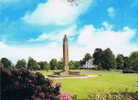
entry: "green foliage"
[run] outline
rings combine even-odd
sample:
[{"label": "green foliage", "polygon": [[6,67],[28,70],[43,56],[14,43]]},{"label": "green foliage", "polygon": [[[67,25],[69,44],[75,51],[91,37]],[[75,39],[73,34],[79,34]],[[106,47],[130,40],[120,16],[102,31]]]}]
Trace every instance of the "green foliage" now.
[{"label": "green foliage", "polygon": [[108,48],[103,51],[102,60],[102,67],[105,69],[110,70],[111,68],[115,68],[116,64],[115,57],[111,50]]},{"label": "green foliage", "polygon": [[93,60],[93,64],[97,65],[98,67],[98,69],[105,69],[109,70],[116,67],[116,62],[115,57],[112,51],[110,51],[112,50],[108,48],[103,51],[102,49],[98,48],[96,49],[95,50],[93,56],[94,62]]},{"label": "green foliage", "polygon": [[138,71],[131,69],[125,69],[121,72],[126,73],[138,73]]},{"label": "green foliage", "polygon": [[26,63],[25,59],[21,59],[23,60],[18,60],[16,65],[14,66],[17,68],[26,68],[27,63]]},{"label": "green foliage", "polygon": [[57,69],[57,62],[58,64],[57,59],[53,58],[52,60],[51,58],[50,65],[50,69],[53,70]]},{"label": "green foliage", "polygon": [[33,70],[40,70],[40,66],[34,59],[30,57],[28,61],[28,69]]},{"label": "green foliage", "polygon": [[12,64],[10,60],[6,58],[1,58],[1,61],[0,61],[3,66],[3,67],[7,68],[11,68]]},{"label": "green foliage", "polygon": [[61,60],[57,62],[57,69],[63,69],[64,68],[63,59],[61,59]]},{"label": "green foliage", "polygon": [[47,70],[48,72],[49,68],[49,64],[45,61],[40,61],[42,62],[38,62],[39,66],[40,66],[40,70]]},{"label": "green foliage", "polygon": [[124,69],[128,69],[129,67],[129,57],[124,57]]},{"label": "green foliage", "polygon": [[102,65],[101,67],[102,61],[103,52],[102,49],[98,48],[96,48],[93,55],[93,60],[94,58],[93,64],[98,66],[99,69],[101,69]]},{"label": "green foliage", "polygon": [[11,70],[7,68],[0,67],[1,79],[1,94],[2,92],[1,99],[4,100],[59,100],[58,97],[59,94],[60,96],[60,89],[61,85],[60,83],[56,83],[56,85],[53,84],[53,80],[49,79],[47,79],[40,73],[34,73],[27,71],[29,70],[23,69]]},{"label": "green foliage", "polygon": [[91,54],[87,53],[86,53],[84,57],[81,61],[81,65],[84,65],[86,62],[87,61],[92,58]]},{"label": "green foliage", "polygon": [[129,64],[131,69],[138,71],[138,52],[134,52],[130,55],[129,60]]},{"label": "green foliage", "polygon": [[116,62],[117,69],[123,69],[124,67],[124,59],[123,55],[117,55]]},{"label": "green foliage", "polygon": [[81,65],[80,62],[81,61],[70,61],[69,64],[70,69],[79,69]]}]

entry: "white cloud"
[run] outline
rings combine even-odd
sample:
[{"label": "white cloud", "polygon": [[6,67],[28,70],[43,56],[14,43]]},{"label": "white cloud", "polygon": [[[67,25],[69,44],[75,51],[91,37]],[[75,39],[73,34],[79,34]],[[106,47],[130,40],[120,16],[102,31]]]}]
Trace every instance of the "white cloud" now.
[{"label": "white cloud", "polygon": [[42,61],[47,60],[48,62],[51,58],[55,58],[60,59],[62,56],[62,49],[63,48],[59,47],[63,45],[58,45],[57,43],[53,42],[49,44],[44,46],[38,47],[21,47],[11,46],[1,47],[0,45],[0,52],[1,50],[0,57],[7,57],[15,63],[18,59],[22,59],[23,58],[28,59],[29,56],[30,58],[30,56],[39,61],[42,60]]},{"label": "white cloud", "polygon": [[[133,45],[135,44],[130,43],[130,41],[136,33],[135,29],[132,29],[128,27],[124,27],[123,29],[116,31],[115,32],[112,28],[113,26],[106,22],[102,22],[102,27],[98,28],[96,28],[92,25],[85,25],[84,27],[79,30],[73,26],[64,30],[63,29],[63,33],[59,35],[57,34],[48,35],[44,36],[46,34],[44,34],[36,39],[36,41],[37,41],[48,39],[55,41],[50,43],[39,47],[22,47],[10,46],[0,42],[0,57],[7,57],[11,59],[11,60],[15,62],[16,61],[19,59],[23,58],[27,59],[30,56],[39,61],[41,60],[45,60],[49,61],[51,58],[55,58],[59,59],[62,58],[62,40],[64,33],[68,30],[73,30],[69,32],[78,32],[77,35],[79,35],[79,36],[76,43],[69,44],[69,50],[70,60],[80,60],[84,55],[84,54],[88,52],[92,54],[95,48],[103,48],[101,49],[111,48],[115,54],[120,54],[128,55],[132,52],[138,50],[138,44]],[[72,33],[69,35],[68,33],[69,39],[70,37],[75,35]],[[42,37],[44,38],[39,38]]]},{"label": "white cloud", "polygon": [[131,39],[132,39],[136,32],[134,29],[130,29],[129,27],[125,27],[121,30],[119,31],[115,31],[111,29],[112,25],[107,24],[106,26],[110,27],[106,29],[104,24],[102,27],[98,29],[96,28],[92,25],[87,25],[83,27],[85,28],[81,29],[79,39],[78,37],[78,42],[81,46],[82,45],[87,48],[91,49],[93,52],[95,48],[103,48],[101,49],[111,48],[115,54],[119,54],[120,53],[125,55],[129,55],[132,52],[136,50],[138,50],[138,45],[133,45],[135,44],[130,43]]},{"label": "white cloud", "polygon": [[48,40],[57,41],[62,41],[62,39],[65,34],[69,37],[71,38],[72,37],[75,35],[76,35],[77,32],[76,31],[77,26],[75,25],[73,25],[65,29],[51,32],[52,33],[44,33],[39,36],[35,39],[31,39],[28,41],[33,42],[44,41]]},{"label": "white cloud", "polygon": [[0,43],[0,48],[4,48],[8,46],[4,43],[2,42],[1,42]]},{"label": "white cloud", "polygon": [[29,23],[41,25],[47,25],[51,24],[58,25],[67,25],[75,22],[78,17],[88,9],[92,2],[92,0],[85,0],[81,2],[80,2],[78,6],[74,6],[70,3],[66,1],[68,0],[48,0],[48,2],[39,4],[35,11],[31,13],[28,13],[22,18]]},{"label": "white cloud", "polygon": [[[35,60],[40,61],[49,61],[53,58],[57,58],[59,60],[61,59],[63,55],[62,52],[63,52],[62,49],[62,44],[60,44],[60,45],[55,42],[53,42],[49,44],[44,46],[38,47],[24,47],[8,46],[8,45],[5,47],[0,47],[1,52],[0,54],[0,58],[5,57],[7,57],[9,59],[15,64],[17,60],[21,59],[23,58],[27,60],[29,57],[33,57]],[[79,60],[83,57],[85,53],[85,49],[78,47],[80,46],[75,46],[69,45],[69,56],[70,60]]]},{"label": "white cloud", "polygon": [[108,16],[110,17],[114,17],[115,15],[115,9],[112,7],[111,7],[107,9]]}]

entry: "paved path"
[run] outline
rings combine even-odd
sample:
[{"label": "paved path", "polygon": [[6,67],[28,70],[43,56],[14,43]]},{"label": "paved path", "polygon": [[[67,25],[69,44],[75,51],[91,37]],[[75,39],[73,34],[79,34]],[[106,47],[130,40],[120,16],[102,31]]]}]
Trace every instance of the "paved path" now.
[{"label": "paved path", "polygon": [[73,78],[86,79],[92,77],[97,77],[99,75],[89,75],[85,76],[78,76],[74,77],[76,76],[68,77],[50,77],[48,78],[55,79],[75,79]]}]

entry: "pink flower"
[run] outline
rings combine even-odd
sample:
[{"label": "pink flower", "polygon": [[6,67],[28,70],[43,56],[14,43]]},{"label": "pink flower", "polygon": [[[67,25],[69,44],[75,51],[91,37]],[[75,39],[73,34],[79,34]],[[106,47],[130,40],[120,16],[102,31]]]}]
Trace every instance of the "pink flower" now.
[{"label": "pink flower", "polygon": [[71,95],[66,93],[60,93],[62,94],[58,95],[58,98],[61,100],[73,100]]},{"label": "pink flower", "polygon": [[34,98],[33,96],[33,100],[43,100],[39,97],[35,96]]},{"label": "pink flower", "polygon": [[61,83],[59,82],[57,83],[56,83],[55,87],[61,87]]},{"label": "pink flower", "polygon": [[28,80],[29,83],[33,82],[31,81],[33,80]]},{"label": "pink flower", "polygon": [[19,81],[16,81],[15,84],[17,86],[21,85],[20,84]]},{"label": "pink flower", "polygon": [[42,90],[42,87],[39,85],[37,85],[36,88],[39,92],[40,91]]},{"label": "pink flower", "polygon": [[36,74],[35,76],[35,73],[30,73],[29,76],[33,78],[35,78]]},{"label": "pink flower", "polygon": [[52,79],[48,79],[49,83],[53,83],[53,80]]},{"label": "pink flower", "polygon": [[40,97],[45,97],[45,93],[41,92],[39,94]]},{"label": "pink flower", "polygon": [[2,72],[3,72],[9,76],[11,76],[12,75],[11,70],[6,68],[2,68]]}]

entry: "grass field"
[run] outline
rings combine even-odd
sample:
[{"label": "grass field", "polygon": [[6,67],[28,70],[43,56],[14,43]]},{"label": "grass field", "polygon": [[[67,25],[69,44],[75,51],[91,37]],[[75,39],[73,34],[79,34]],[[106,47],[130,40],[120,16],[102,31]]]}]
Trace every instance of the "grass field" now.
[{"label": "grass field", "polygon": [[[101,93],[116,92],[123,92],[125,91],[130,92],[134,92],[138,91],[138,75],[136,74],[124,74],[119,71],[102,71],[84,70],[78,70],[84,75],[98,75],[98,77],[89,78],[85,79],[65,79],[57,79],[54,81],[61,82],[62,84],[62,91],[65,92],[70,93],[77,96],[78,99],[84,99],[88,98],[88,95],[94,93],[98,93],[103,92]],[[51,75],[53,71],[46,72],[44,71],[40,71],[42,74],[47,75]]]}]

